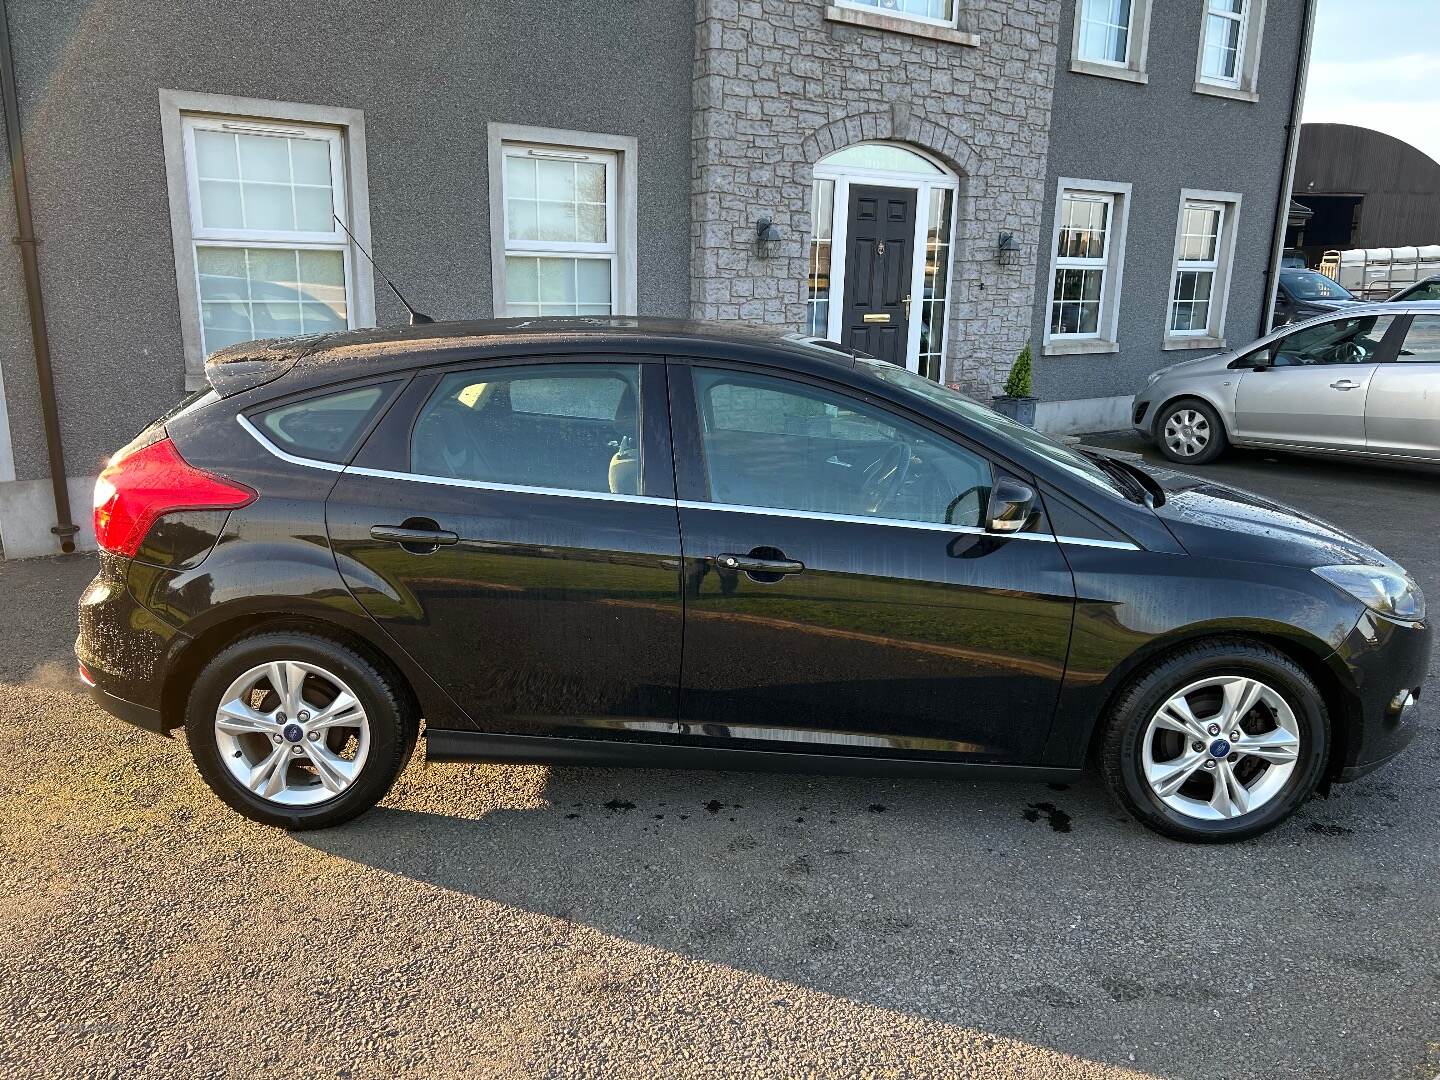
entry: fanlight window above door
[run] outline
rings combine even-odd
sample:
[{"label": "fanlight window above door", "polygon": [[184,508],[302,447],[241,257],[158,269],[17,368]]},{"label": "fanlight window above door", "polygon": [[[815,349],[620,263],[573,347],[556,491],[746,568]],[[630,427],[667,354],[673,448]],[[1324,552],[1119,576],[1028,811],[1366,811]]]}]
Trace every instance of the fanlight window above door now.
[{"label": "fanlight window above door", "polygon": [[903,147],[892,144],[861,143],[847,147],[822,159],[819,165],[847,168],[870,169],[894,173],[907,173],[936,176],[943,175],[942,169],[921,155]]}]

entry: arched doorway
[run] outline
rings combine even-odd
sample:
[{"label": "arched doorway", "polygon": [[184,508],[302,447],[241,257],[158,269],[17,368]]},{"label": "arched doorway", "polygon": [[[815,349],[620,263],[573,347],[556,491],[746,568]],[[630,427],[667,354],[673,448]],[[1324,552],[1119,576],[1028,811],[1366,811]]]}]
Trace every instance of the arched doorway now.
[{"label": "arched doorway", "polygon": [[912,147],[892,143],[870,142],[855,144],[826,156],[815,165],[812,195],[812,234],[809,253],[807,332],[868,352],[938,381],[942,378],[949,290],[952,274],[958,178],[941,164]]}]

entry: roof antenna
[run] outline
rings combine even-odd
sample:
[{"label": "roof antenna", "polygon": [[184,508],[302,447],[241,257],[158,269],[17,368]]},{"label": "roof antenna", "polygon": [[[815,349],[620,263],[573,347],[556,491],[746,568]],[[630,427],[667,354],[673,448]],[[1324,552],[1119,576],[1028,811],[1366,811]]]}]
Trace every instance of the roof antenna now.
[{"label": "roof antenna", "polygon": [[332,212],[332,217],[359,251],[363,254],[372,267],[394,294],[409,314],[409,325],[431,324],[435,322],[433,318],[416,310],[404,297],[399,290],[375,262],[370,254],[338,216]]}]

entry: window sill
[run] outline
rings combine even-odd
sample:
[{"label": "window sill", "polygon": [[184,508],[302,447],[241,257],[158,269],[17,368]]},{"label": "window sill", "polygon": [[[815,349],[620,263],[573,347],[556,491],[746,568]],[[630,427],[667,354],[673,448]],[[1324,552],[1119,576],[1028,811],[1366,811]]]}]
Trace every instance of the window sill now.
[{"label": "window sill", "polygon": [[1222,86],[1201,81],[1197,81],[1194,85],[1194,93],[1241,101],[1255,103],[1259,101],[1259,94],[1250,89]]},{"label": "window sill", "polygon": [[1062,340],[1047,341],[1042,348],[1042,356],[1053,356],[1115,353],[1119,351],[1119,344],[1113,341],[1092,339],[1076,340]]},{"label": "window sill", "polygon": [[1163,340],[1161,346],[1162,351],[1203,350],[1227,349],[1228,345],[1225,338],[1214,336],[1204,336],[1200,337],[1168,337]]},{"label": "window sill", "polygon": [[1144,85],[1148,82],[1148,73],[1131,68],[1109,65],[1077,58],[1070,60],[1070,72],[1107,78]]},{"label": "window sill", "polygon": [[901,16],[889,15],[830,4],[825,7],[824,16],[826,21],[896,33],[959,45],[975,47],[979,44],[978,34],[954,28],[921,22]]}]

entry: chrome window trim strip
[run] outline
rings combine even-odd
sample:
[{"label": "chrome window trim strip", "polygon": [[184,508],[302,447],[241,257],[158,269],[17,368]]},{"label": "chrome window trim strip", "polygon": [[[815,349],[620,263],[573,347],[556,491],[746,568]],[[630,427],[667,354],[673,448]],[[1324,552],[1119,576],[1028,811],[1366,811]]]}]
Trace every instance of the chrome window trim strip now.
[{"label": "chrome window trim strip", "polygon": [[714,503],[614,493],[476,481],[464,479],[342,465],[290,454],[279,448],[243,415],[236,415],[237,422],[264,449],[279,459],[295,465],[370,477],[505,493],[526,494],[710,511],[717,511],[852,524],[867,524],[959,535],[993,536],[997,538],[1047,542],[1115,550],[1142,550],[1131,542],[1035,533],[994,533],[980,527],[951,525],[889,518],[838,514],[736,504]]},{"label": "chrome window trim strip", "polygon": [[926,531],[942,532],[952,535],[973,535],[1106,548],[1118,550],[1140,550],[1137,545],[1129,542],[1054,535],[1047,533],[998,533],[982,528],[915,521],[911,520],[805,511],[735,504],[713,503],[682,500],[677,504],[683,509],[721,511],[842,523],[869,524]]},{"label": "chrome window trim strip", "polygon": [[675,507],[676,500],[655,497],[575,489],[564,489],[480,481],[351,466],[343,471],[349,474],[385,479],[436,484],[446,486],[506,493],[527,494],[657,506]]},{"label": "chrome window trim strip", "polygon": [[299,456],[288,453],[277,446],[257,427],[243,415],[237,415],[236,419],[240,426],[264,449],[276,457],[291,464],[319,469],[336,473],[343,472],[345,467],[339,464]]}]

